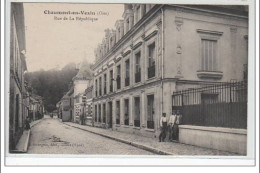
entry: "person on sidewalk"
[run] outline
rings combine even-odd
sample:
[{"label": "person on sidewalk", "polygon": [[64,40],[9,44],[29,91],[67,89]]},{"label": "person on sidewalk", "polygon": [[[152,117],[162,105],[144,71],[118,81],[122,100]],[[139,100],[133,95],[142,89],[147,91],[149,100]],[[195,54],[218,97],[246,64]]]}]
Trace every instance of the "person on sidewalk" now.
[{"label": "person on sidewalk", "polygon": [[25,129],[28,130],[30,129],[30,118],[28,116],[25,121]]},{"label": "person on sidewalk", "polygon": [[174,126],[176,119],[177,114],[176,116],[176,110],[173,110],[172,115],[170,115],[168,124],[169,126],[169,141],[173,140],[177,140],[176,139],[174,131]]},{"label": "person on sidewalk", "polygon": [[176,138],[175,140],[179,141],[179,126],[182,122],[182,115],[180,114],[180,110],[177,110],[176,120],[174,126],[175,139]]},{"label": "person on sidewalk", "polygon": [[159,142],[161,142],[162,141],[163,143],[166,137],[167,123],[166,113],[163,113],[163,114],[160,120],[160,124],[161,132],[159,136]]}]

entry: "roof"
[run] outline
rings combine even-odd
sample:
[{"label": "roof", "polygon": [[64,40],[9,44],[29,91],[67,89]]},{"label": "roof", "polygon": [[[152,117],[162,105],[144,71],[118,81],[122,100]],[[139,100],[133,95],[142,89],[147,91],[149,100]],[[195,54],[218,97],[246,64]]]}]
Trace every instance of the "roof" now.
[{"label": "roof", "polygon": [[75,80],[91,80],[93,77],[93,72],[90,68],[90,65],[89,64],[86,60],[84,61],[80,64],[80,68],[76,76],[75,77],[74,76],[72,80],[74,81]]}]

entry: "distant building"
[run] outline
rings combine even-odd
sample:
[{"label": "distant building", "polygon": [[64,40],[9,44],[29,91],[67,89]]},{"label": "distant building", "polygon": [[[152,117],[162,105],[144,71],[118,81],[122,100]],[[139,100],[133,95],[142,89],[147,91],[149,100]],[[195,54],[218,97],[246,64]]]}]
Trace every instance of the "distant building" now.
[{"label": "distant building", "polygon": [[93,74],[88,63],[89,62],[84,61],[80,64],[79,69],[79,70],[76,76],[72,78],[74,90],[74,117],[73,122],[80,123],[80,116],[85,117],[86,112],[85,107],[85,103],[82,102],[82,97],[85,93],[85,89],[88,88],[89,85],[93,77]]},{"label": "distant building", "polygon": [[29,118],[33,121],[43,118],[44,115],[44,111],[43,98],[40,96],[33,94],[34,95],[30,95],[29,100],[30,98],[29,107]]},{"label": "distant building", "polygon": [[63,122],[67,122],[72,121],[73,116],[72,113],[71,107],[73,107],[73,103],[71,97],[67,94],[65,94],[62,98],[60,102],[59,108],[60,110],[60,117]]},{"label": "distant building", "polygon": [[243,70],[248,60],[247,56],[248,15],[247,7],[242,6],[215,6],[193,5],[174,5],[126,4],[122,20],[118,20],[115,24],[115,30],[105,30],[105,37],[95,50],[96,61],[93,67],[94,74],[93,87],[94,116],[95,126],[105,126],[120,131],[153,137],[157,137],[160,131],[159,122],[161,115],[165,112],[168,116],[172,114],[173,105],[172,100],[172,96],[173,92],[202,85],[213,84],[230,81],[232,79],[238,80],[243,80]]},{"label": "distant building", "polygon": [[9,112],[9,151],[11,152],[15,147],[23,132],[24,128],[25,121],[27,114],[27,110],[28,108],[26,102],[28,102],[27,98],[28,94],[25,87],[24,78],[24,73],[27,69],[25,57],[25,52],[26,48],[25,43],[25,37],[24,14],[23,3],[11,3],[11,19],[10,23],[11,29],[10,34],[11,32],[10,43],[10,79]]},{"label": "distant building", "polygon": [[92,125],[92,121],[94,120],[93,114],[94,116],[93,111],[93,80],[91,80],[88,87],[85,91],[86,101],[85,107],[86,113],[86,121],[85,123],[89,125]]}]

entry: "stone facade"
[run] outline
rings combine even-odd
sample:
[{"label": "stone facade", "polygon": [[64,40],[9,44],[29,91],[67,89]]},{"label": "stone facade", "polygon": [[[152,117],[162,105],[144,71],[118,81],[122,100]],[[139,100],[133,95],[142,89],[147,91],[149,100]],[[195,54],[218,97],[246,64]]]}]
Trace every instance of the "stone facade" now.
[{"label": "stone facade", "polygon": [[[105,37],[102,42],[97,48],[95,52],[96,60],[94,67],[93,92],[93,117],[96,126],[109,127],[119,131],[139,134],[152,137],[157,137],[159,133],[159,119],[164,111],[169,117],[172,111],[172,92],[192,87],[203,84],[225,82],[232,80],[243,80],[243,67],[247,62],[247,47],[248,23],[247,10],[239,7],[230,9],[216,6],[214,8],[210,8],[203,6],[192,6],[170,5],[126,4],[122,20],[118,20],[115,25],[115,33],[108,30],[105,31]],[[115,34],[115,43],[111,44],[107,40],[110,36],[114,37]]]}]

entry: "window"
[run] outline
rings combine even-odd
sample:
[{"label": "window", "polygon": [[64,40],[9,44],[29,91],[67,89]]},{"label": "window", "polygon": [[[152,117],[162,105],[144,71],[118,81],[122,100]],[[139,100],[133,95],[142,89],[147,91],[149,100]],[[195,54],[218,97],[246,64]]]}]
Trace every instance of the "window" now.
[{"label": "window", "polygon": [[106,123],[106,104],[104,102],[103,107],[103,123]]},{"label": "window", "polygon": [[129,86],[130,76],[130,66],[129,59],[125,61],[125,71],[126,69],[125,74],[125,86]]},{"label": "window", "polygon": [[130,26],[129,19],[130,18],[126,19],[126,29],[125,33],[126,33],[130,30]]},{"label": "window", "polygon": [[101,122],[101,105],[100,103],[98,107],[99,107],[98,115],[99,113],[98,118],[98,122]]},{"label": "window", "polygon": [[148,95],[147,98],[147,128],[152,129],[154,129],[154,122],[153,118],[154,114],[154,95]]},{"label": "window", "polygon": [[117,84],[117,89],[120,89],[121,87],[121,67],[119,64],[117,67],[117,80],[116,78]]},{"label": "window", "polygon": [[120,101],[116,101],[116,124],[120,124]]},{"label": "window", "polygon": [[124,121],[124,125],[129,125],[129,100],[127,99],[125,99],[125,110],[124,108],[125,112]]},{"label": "window", "polygon": [[98,119],[97,116],[97,105],[95,105],[95,121],[96,123]]},{"label": "window", "polygon": [[104,74],[104,94],[106,94],[107,86],[106,88],[107,84],[107,76],[108,75]]},{"label": "window", "polygon": [[134,100],[134,114],[135,112],[134,117],[134,126],[136,127],[140,127],[140,97],[135,97]]},{"label": "window", "polygon": [[79,103],[79,97],[77,95],[76,99],[76,103]]},{"label": "window", "polygon": [[95,83],[95,92],[97,98],[98,95],[98,82],[96,78]]},{"label": "window", "polygon": [[141,81],[141,63],[140,65],[141,52],[139,52],[135,54],[135,82],[137,83]]},{"label": "window", "polygon": [[141,16],[141,14],[140,5],[138,5],[136,9],[136,17],[135,15],[136,19],[136,23],[140,20]]},{"label": "window", "polygon": [[111,70],[110,73],[110,92],[113,92],[113,70]]},{"label": "window", "polygon": [[116,41],[119,41],[121,37],[120,28],[118,28],[118,40]]},{"label": "window", "polygon": [[155,76],[155,43],[152,43],[152,44],[148,46],[148,78],[151,78]]},{"label": "window", "polygon": [[102,94],[102,78],[100,76],[99,81],[99,96],[103,95]]},{"label": "window", "polygon": [[202,39],[201,42],[201,70],[204,71],[217,71],[216,51],[217,47],[217,42],[216,40],[212,40]]}]

